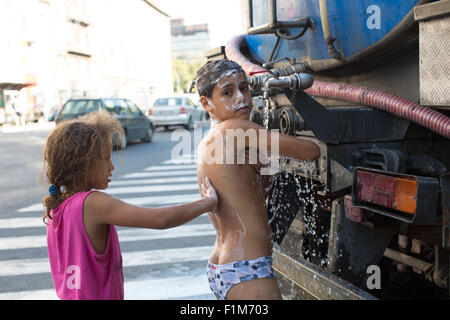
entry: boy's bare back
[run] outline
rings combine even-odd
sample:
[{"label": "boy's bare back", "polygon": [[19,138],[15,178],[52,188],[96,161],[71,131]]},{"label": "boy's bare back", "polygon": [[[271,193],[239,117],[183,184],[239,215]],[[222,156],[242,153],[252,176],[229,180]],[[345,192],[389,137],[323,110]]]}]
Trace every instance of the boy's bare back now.
[{"label": "boy's bare back", "polygon": [[[209,134],[203,139],[198,148],[198,175],[199,187],[207,176],[215,186],[219,202],[215,213],[209,213],[210,219],[216,230],[217,234],[215,245],[208,262],[219,265],[224,265],[231,262],[246,261],[272,255],[272,237],[270,226],[268,222],[268,212],[265,202],[264,188],[260,174],[260,164],[251,164],[247,161],[243,164],[220,164],[214,163],[208,164],[205,158],[207,154],[205,150],[207,145],[213,143],[217,131],[225,132],[232,119],[219,124],[210,130]],[[263,300],[282,299],[275,279],[266,278],[238,283],[231,288],[226,295],[227,299],[248,300]]]},{"label": "boy's bare back", "polygon": [[[215,187],[219,202],[216,212],[208,214],[217,232],[216,240],[208,265],[208,281],[213,292],[221,299],[282,299],[272,266],[272,234],[268,219],[268,212],[265,202],[265,193],[263,182],[260,152],[267,155],[265,151],[274,155],[272,137],[279,147],[280,155],[307,160],[316,159],[319,155],[317,146],[310,142],[283,135],[272,134],[264,128],[250,121],[249,117],[252,107],[252,101],[245,72],[238,65],[225,59],[208,63],[197,72],[197,86],[202,106],[211,115],[211,130],[198,146],[198,177],[199,187],[204,183],[207,176]],[[234,141],[239,139],[244,142],[240,145]],[[238,156],[245,154],[244,161]]]},{"label": "boy's bare back", "polygon": [[198,177],[200,186],[207,175],[215,188],[219,199],[220,199],[216,214],[209,215],[212,222],[217,231],[217,239],[214,250],[211,255],[210,262],[217,264],[224,264],[229,262],[254,259],[263,256],[270,256],[272,247],[271,240],[271,231],[268,222],[268,212],[265,203],[264,188],[261,182],[260,169],[260,164],[251,164],[246,160],[246,164],[239,164],[235,162],[230,164],[219,164],[215,162],[209,164],[206,158],[208,154],[205,149],[208,144],[212,144],[219,131],[221,136],[225,136],[225,130],[229,128],[234,120],[229,120],[216,125],[201,142],[198,149]]}]

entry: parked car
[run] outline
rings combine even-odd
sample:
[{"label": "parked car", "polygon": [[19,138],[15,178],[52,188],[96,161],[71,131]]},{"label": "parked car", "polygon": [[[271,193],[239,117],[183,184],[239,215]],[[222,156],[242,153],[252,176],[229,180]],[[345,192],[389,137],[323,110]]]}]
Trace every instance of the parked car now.
[{"label": "parked car", "polygon": [[115,142],[115,146],[123,150],[126,146],[128,141],[139,139],[143,142],[151,142],[153,137],[154,127],[152,122],[139,108],[135,103],[128,99],[114,98],[101,98],[99,99],[71,99],[66,102],[55,117],[56,124],[62,121],[76,118],[91,112],[103,110],[109,112],[112,116],[117,118],[121,123],[125,133],[124,138],[119,143]]},{"label": "parked car", "polygon": [[164,126],[167,130],[169,126],[176,125],[181,125],[188,129],[192,128],[194,124],[194,121],[200,121],[206,117],[206,112],[202,107],[195,103],[190,98],[183,96],[174,96],[172,97],[165,97],[159,98],[154,102],[153,106],[148,109],[147,114],[153,123],[155,127]]}]

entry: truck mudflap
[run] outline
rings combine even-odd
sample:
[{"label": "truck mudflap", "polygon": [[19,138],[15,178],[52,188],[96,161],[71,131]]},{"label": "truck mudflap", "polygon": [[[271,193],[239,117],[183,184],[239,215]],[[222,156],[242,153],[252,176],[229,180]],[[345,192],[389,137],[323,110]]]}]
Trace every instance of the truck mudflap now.
[{"label": "truck mudflap", "polygon": [[338,300],[379,300],[375,296],[332,274],[327,270],[319,267],[303,259],[295,260],[278,249],[274,249],[273,254],[273,266],[278,278],[278,279],[284,299]]}]

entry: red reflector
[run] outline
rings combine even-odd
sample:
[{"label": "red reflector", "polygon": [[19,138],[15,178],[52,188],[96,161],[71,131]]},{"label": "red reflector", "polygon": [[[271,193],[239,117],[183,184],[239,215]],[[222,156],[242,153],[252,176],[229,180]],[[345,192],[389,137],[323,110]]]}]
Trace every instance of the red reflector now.
[{"label": "red reflector", "polygon": [[182,107],[181,105],[179,113],[181,114],[185,114],[186,113],[186,109],[183,105]]},{"label": "red reflector", "polygon": [[152,115],[152,110],[149,108],[147,111],[147,115],[150,115],[148,116]]},{"label": "red reflector", "polygon": [[364,219],[364,213],[362,208],[354,207],[352,204],[352,200],[351,195],[346,195],[344,198],[344,204],[345,214],[346,218],[352,221],[357,222],[362,222]]},{"label": "red reflector", "polygon": [[358,199],[390,208],[395,208],[395,184],[396,180],[395,177],[384,176],[369,172],[357,171],[357,197]]}]

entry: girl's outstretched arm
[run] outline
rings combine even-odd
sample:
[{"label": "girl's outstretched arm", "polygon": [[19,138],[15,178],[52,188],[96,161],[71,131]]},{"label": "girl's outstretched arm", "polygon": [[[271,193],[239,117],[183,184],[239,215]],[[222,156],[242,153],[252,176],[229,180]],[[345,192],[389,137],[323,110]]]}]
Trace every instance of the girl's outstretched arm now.
[{"label": "girl's outstretched arm", "polygon": [[89,224],[95,227],[100,225],[111,224],[120,226],[159,229],[166,229],[175,227],[183,224],[206,212],[214,212],[217,206],[218,200],[215,190],[207,178],[206,185],[202,186],[202,199],[194,202],[179,205],[155,208],[149,208],[132,205],[111,196],[111,195],[101,192],[92,192],[86,199],[84,205],[85,224]]}]

